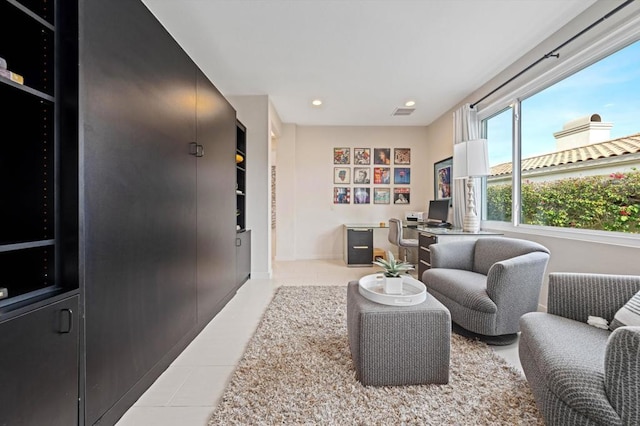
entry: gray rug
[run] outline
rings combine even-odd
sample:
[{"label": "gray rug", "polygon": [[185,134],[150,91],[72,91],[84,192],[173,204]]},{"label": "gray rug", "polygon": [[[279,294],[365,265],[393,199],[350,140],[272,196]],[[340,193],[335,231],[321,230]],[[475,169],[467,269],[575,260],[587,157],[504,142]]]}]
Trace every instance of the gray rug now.
[{"label": "gray rug", "polygon": [[209,423],[213,425],[241,424],[246,425],[304,424],[345,425],[543,425],[526,380],[482,343],[452,334],[450,384],[390,387],[364,387],[356,380],[349,349],[346,326],[346,287],[280,287],[266,311]]}]

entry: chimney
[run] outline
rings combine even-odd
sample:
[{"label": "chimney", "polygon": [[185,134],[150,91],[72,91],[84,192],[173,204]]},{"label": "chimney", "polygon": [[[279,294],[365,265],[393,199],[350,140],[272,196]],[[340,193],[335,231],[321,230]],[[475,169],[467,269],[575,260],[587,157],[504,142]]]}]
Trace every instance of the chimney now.
[{"label": "chimney", "polygon": [[599,114],[592,114],[592,115],[579,118],[565,123],[562,130],[553,134],[556,139],[556,151],[561,151],[580,147],[600,142],[611,140],[610,133],[613,123],[603,123]]}]

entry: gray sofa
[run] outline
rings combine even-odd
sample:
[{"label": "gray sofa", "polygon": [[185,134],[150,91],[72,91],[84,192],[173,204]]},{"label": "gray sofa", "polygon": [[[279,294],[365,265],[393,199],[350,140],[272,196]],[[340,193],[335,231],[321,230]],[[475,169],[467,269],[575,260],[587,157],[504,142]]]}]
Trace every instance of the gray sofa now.
[{"label": "gray sofa", "polygon": [[640,288],[640,277],[593,274],[553,273],[549,275],[548,313],[535,312],[524,315],[520,321],[521,334],[519,344],[519,353],[522,366],[539,408],[548,425],[640,425],[640,327],[621,327],[612,332],[589,325],[587,321],[589,316],[604,318],[610,323],[616,313]]},{"label": "gray sofa", "polygon": [[519,319],[525,313],[537,310],[540,290],[549,258],[549,251],[541,245],[531,241],[513,238],[485,237],[474,241],[464,240],[430,245],[431,269],[426,270],[421,277],[429,292],[450,310],[452,321],[466,331],[471,332],[490,344],[505,344],[515,341],[519,327]]}]

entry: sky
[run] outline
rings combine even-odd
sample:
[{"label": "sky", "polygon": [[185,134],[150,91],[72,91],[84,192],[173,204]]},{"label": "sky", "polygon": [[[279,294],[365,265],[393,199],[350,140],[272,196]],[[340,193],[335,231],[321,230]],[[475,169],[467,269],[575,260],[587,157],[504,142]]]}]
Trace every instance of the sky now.
[{"label": "sky", "polygon": [[[564,123],[582,117],[593,114],[599,114],[604,122],[614,123],[610,133],[612,139],[640,132],[640,40],[615,53],[550,87],[522,101],[522,159],[555,151],[556,142],[553,133],[562,130]],[[490,165],[495,165],[511,161],[511,109],[489,120],[488,131]]]}]

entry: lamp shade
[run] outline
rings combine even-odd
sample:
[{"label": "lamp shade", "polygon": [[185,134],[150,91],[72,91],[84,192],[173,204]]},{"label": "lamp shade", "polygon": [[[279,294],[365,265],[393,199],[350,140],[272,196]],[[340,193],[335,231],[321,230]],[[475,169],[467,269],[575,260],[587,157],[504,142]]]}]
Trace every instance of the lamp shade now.
[{"label": "lamp shade", "polygon": [[487,139],[477,139],[454,144],[453,167],[453,179],[462,179],[470,177],[488,176],[490,174],[487,143]]}]

